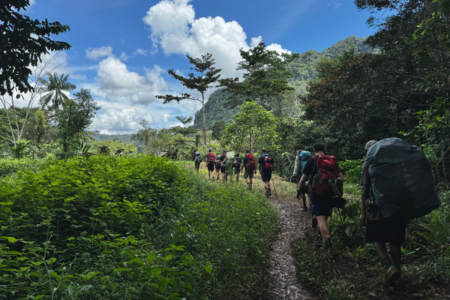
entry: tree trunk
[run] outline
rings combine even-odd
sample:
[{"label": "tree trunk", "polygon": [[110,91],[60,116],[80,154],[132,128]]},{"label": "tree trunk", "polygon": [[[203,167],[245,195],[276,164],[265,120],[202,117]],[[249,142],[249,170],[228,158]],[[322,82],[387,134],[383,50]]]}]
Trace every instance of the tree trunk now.
[{"label": "tree trunk", "polygon": [[[68,145],[67,138],[69,137],[65,138],[64,143],[64,148],[63,150],[65,154],[68,150]],[[72,106],[70,104],[69,109],[68,125],[68,131],[70,128],[70,124],[71,114],[71,110]],[[67,137],[67,132],[66,135]]]},{"label": "tree trunk", "polygon": [[206,121],[205,106],[204,95],[202,92],[202,100],[203,118],[203,135],[205,151],[205,158],[207,154],[207,146],[206,129]]},{"label": "tree trunk", "polygon": [[444,183],[447,189],[448,189],[448,180],[446,172],[445,161],[445,153],[443,148],[441,151],[441,155],[442,167],[443,177]]}]

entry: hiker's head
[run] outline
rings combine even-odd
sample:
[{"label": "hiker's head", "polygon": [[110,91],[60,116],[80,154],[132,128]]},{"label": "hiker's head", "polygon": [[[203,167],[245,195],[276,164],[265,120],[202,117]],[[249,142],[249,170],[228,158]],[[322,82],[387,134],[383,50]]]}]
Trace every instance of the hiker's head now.
[{"label": "hiker's head", "polygon": [[225,154],[226,152],[226,150],[222,150],[222,153]]},{"label": "hiker's head", "polygon": [[265,154],[267,153],[267,150],[266,149],[262,149],[262,153]]},{"label": "hiker's head", "polygon": [[239,153],[237,153],[236,155],[235,153],[235,157],[239,157]]},{"label": "hiker's head", "polygon": [[211,151],[213,150],[209,149],[209,153],[213,152]]},{"label": "hiker's head", "polygon": [[367,142],[364,148],[365,151],[369,150],[370,147],[374,145],[377,141],[376,140],[372,140],[368,142]]},{"label": "hiker's head", "polygon": [[246,150],[245,153],[250,153],[250,150]]},{"label": "hiker's head", "polygon": [[314,152],[316,155],[321,152],[325,153],[325,146],[323,144],[319,143],[318,143],[314,145],[313,148]]}]

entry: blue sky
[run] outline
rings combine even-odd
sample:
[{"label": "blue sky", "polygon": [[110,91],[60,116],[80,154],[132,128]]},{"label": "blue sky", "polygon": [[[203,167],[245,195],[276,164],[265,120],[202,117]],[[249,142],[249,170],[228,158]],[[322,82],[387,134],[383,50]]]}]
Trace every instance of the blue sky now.
[{"label": "blue sky", "polygon": [[72,49],[59,55],[58,62],[63,65],[56,71],[70,74],[70,81],[79,88],[89,88],[101,107],[91,128],[105,133],[133,133],[140,129],[139,121],[145,119],[155,127],[169,127],[177,124],[175,117],[193,115],[199,107],[195,101],[164,105],[153,96],[160,94],[184,92],[183,88],[166,74],[170,67],[182,74],[191,72],[185,54],[197,57],[210,51],[216,59],[217,66],[223,69],[223,77],[240,76],[234,68],[239,60],[239,49],[251,47],[262,38],[270,48],[280,52],[287,51],[299,53],[312,49],[320,51],[351,35],[365,37],[373,33],[375,29],[366,27],[365,22],[369,16],[369,12],[359,12],[351,0],[191,0],[89,0],[36,0],[26,13],[33,18],[57,21],[70,26],[70,32],[54,37],[54,39],[65,41],[72,45]]}]

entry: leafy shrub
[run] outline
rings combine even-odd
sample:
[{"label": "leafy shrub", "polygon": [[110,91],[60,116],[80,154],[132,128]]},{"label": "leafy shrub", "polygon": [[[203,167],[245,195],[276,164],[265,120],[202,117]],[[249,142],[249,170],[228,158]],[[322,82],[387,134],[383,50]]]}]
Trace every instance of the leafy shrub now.
[{"label": "leafy shrub", "polygon": [[364,159],[359,159],[357,160],[348,160],[340,162],[339,161],[339,165],[343,172],[345,176],[346,181],[348,182],[355,183],[359,183],[361,179],[362,167],[364,163]]},{"label": "leafy shrub", "polygon": [[39,173],[23,171],[17,173],[14,182],[7,178],[0,180],[0,219],[2,231],[0,238],[0,298],[13,299],[170,299],[213,297],[225,299],[244,298],[254,293],[266,273],[268,246],[276,228],[276,214],[263,197],[246,191],[240,186],[221,188],[165,159],[152,156],[137,158],[97,156],[86,159],[78,157],[64,161],[55,161]]},{"label": "leafy shrub", "polygon": [[0,177],[8,176],[19,171],[26,171],[24,170],[36,171],[43,167],[51,162],[51,160],[43,159],[45,160],[39,159],[24,158],[22,159],[13,159],[7,158],[9,159],[0,159]]}]

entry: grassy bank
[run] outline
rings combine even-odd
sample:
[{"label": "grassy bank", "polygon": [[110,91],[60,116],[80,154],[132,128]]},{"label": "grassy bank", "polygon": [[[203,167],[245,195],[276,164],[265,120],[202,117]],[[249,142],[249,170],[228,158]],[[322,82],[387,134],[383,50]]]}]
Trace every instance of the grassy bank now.
[{"label": "grassy bank", "polygon": [[7,299],[220,299],[249,299],[261,296],[261,285],[267,274],[267,256],[271,240],[277,228],[277,216],[266,199],[257,193],[248,192],[239,185],[223,187],[164,159],[154,157],[120,158],[98,156],[87,159],[77,158],[52,163],[39,173],[28,171],[16,173],[13,181],[8,178],[0,179],[1,246],[0,259],[0,297]]}]

